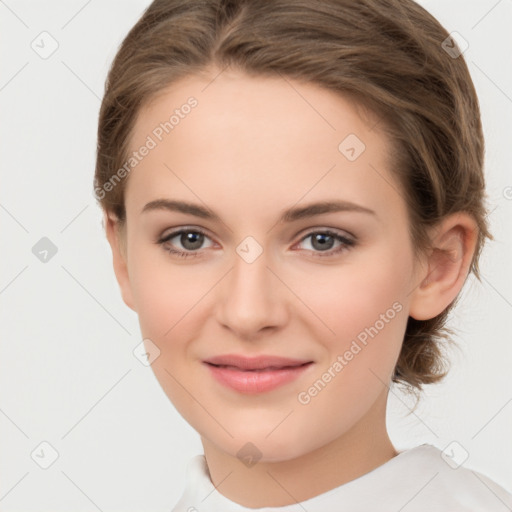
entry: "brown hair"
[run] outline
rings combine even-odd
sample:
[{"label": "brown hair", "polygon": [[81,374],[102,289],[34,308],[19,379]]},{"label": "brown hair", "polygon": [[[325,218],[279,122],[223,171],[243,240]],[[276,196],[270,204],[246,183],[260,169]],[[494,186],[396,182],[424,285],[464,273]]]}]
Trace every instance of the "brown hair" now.
[{"label": "brown hair", "polygon": [[[109,71],[99,117],[97,156],[94,187],[100,206],[117,217],[122,227],[125,221],[124,190],[127,179],[119,180],[119,170],[129,157],[130,135],[140,109],[178,79],[201,72],[215,65],[219,70],[230,66],[252,75],[281,76],[316,84],[342,94],[348,94],[382,119],[381,127],[393,140],[393,165],[390,170],[395,174],[408,208],[411,238],[417,255],[429,247],[428,229],[451,213],[463,211],[473,216],[479,228],[476,248],[470,269],[481,282],[478,261],[486,238],[493,239],[487,226],[483,167],[484,145],[477,95],[463,56],[446,50],[458,47],[437,20],[413,0],[155,0],[124,39]],[[453,331],[445,326],[449,312],[457,302],[459,296],[440,315],[422,322],[409,316],[402,349],[392,379],[417,395],[423,385],[439,381],[446,373],[447,366],[443,348]]]}]

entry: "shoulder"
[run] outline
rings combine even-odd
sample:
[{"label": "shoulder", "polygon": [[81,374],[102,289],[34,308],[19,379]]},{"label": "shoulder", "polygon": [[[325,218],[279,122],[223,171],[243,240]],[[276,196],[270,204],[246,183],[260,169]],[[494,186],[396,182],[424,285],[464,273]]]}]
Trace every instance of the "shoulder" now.
[{"label": "shoulder", "polygon": [[452,459],[440,450],[432,445],[425,444],[402,452],[396,457],[396,464],[390,466],[390,476],[394,475],[402,481],[403,489],[408,488],[417,492],[412,494],[407,511],[440,510],[461,511],[477,511],[484,510],[488,512],[512,510],[512,494],[486,476],[468,467],[456,464]]}]

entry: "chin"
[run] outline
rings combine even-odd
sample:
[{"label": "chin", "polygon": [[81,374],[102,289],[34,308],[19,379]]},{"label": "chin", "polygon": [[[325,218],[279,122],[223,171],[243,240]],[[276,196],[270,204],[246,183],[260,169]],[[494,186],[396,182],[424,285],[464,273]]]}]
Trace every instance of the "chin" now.
[{"label": "chin", "polygon": [[[243,461],[249,461],[248,467],[255,462],[262,462],[269,463],[282,462],[295,459],[321,446],[324,440],[306,433],[302,433],[297,430],[297,425],[290,424],[286,427],[274,421],[270,422],[254,421],[255,425],[251,428],[247,428],[247,424],[240,423],[237,427],[228,429],[233,438],[223,434],[219,439],[218,430],[216,436],[206,436],[221,450]],[[309,444],[313,438],[319,446]]]},{"label": "chin", "polygon": [[302,451],[305,447],[299,442],[295,442],[289,439],[277,439],[272,442],[267,439],[262,435],[260,439],[252,438],[245,441],[235,439],[230,445],[225,447],[225,451],[234,457],[238,458],[248,466],[255,463],[274,463],[283,462],[295,459],[303,454],[298,450],[299,446]]}]

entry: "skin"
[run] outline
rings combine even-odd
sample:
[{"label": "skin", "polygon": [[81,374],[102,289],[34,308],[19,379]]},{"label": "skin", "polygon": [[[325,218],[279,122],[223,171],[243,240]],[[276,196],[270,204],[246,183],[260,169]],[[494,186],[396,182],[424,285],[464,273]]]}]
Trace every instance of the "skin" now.
[{"label": "skin", "polygon": [[[161,350],[151,366],[161,386],[180,414],[200,434],[212,482],[224,496],[249,508],[286,505],[311,498],[361,476],[393,458],[397,453],[387,434],[385,419],[388,388],[403,340],[408,315],[420,320],[435,317],[455,299],[467,276],[478,230],[472,218],[461,212],[448,217],[431,232],[434,248],[416,262],[409,234],[407,210],[400,187],[391,174],[390,142],[375,126],[377,118],[363,114],[350,99],[314,85],[278,78],[250,77],[236,70],[213,71],[207,76],[189,76],[169,88],[140,112],[131,141],[132,150],[139,148],[156,127],[193,95],[199,103],[129,174],[125,197],[127,223],[120,230],[113,215],[105,215],[106,233],[113,252],[113,264],[124,302],[138,313],[142,335]],[[232,390],[215,381],[201,361],[209,357],[226,353],[279,355],[315,361],[298,379],[269,392],[249,396]],[[307,405],[298,402],[298,394],[308,389],[347,350],[358,334],[374,324],[396,302],[402,308]],[[376,215],[347,211],[326,213],[286,223],[277,221],[284,209],[329,199],[343,199],[374,210]],[[148,202],[161,198],[189,201],[207,207],[221,218],[220,222],[166,210],[140,212]],[[155,240],[181,227],[205,229],[207,236],[197,250],[178,236],[161,246]],[[342,244],[334,238],[327,247],[328,257],[310,235],[329,229],[357,241],[355,245],[333,255]],[[355,134],[367,147],[355,161],[349,161],[337,148],[347,134]],[[248,235],[254,238],[264,252],[250,264],[235,251]],[[248,441],[258,449],[262,457],[249,468],[236,454]],[[196,253],[201,255],[182,259],[166,251],[165,246]]]}]

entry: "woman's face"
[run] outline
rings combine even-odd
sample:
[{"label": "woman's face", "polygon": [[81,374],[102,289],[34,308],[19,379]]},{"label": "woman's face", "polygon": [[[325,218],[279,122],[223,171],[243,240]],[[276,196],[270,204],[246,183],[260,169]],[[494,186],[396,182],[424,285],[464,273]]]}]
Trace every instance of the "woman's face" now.
[{"label": "woman's face", "polygon": [[[124,301],[138,313],[147,351],[155,357],[152,368],[160,384],[179,412],[207,441],[233,457],[248,450],[267,461],[288,460],[307,453],[363,428],[368,417],[383,422],[387,391],[405,332],[411,291],[417,286],[405,203],[398,184],[391,175],[387,139],[372,126],[377,120],[362,119],[351,101],[315,85],[274,78],[252,77],[226,70],[214,78],[189,77],[175,84],[140,113],[131,140],[131,150],[138,152],[137,163],[129,174],[125,197],[127,217],[127,273],[122,286]],[[308,363],[299,370],[214,370],[205,360],[233,354],[249,358],[262,355],[284,357]],[[184,209],[171,208],[171,201],[191,205]],[[325,208],[325,203],[342,203],[340,207]]]}]

